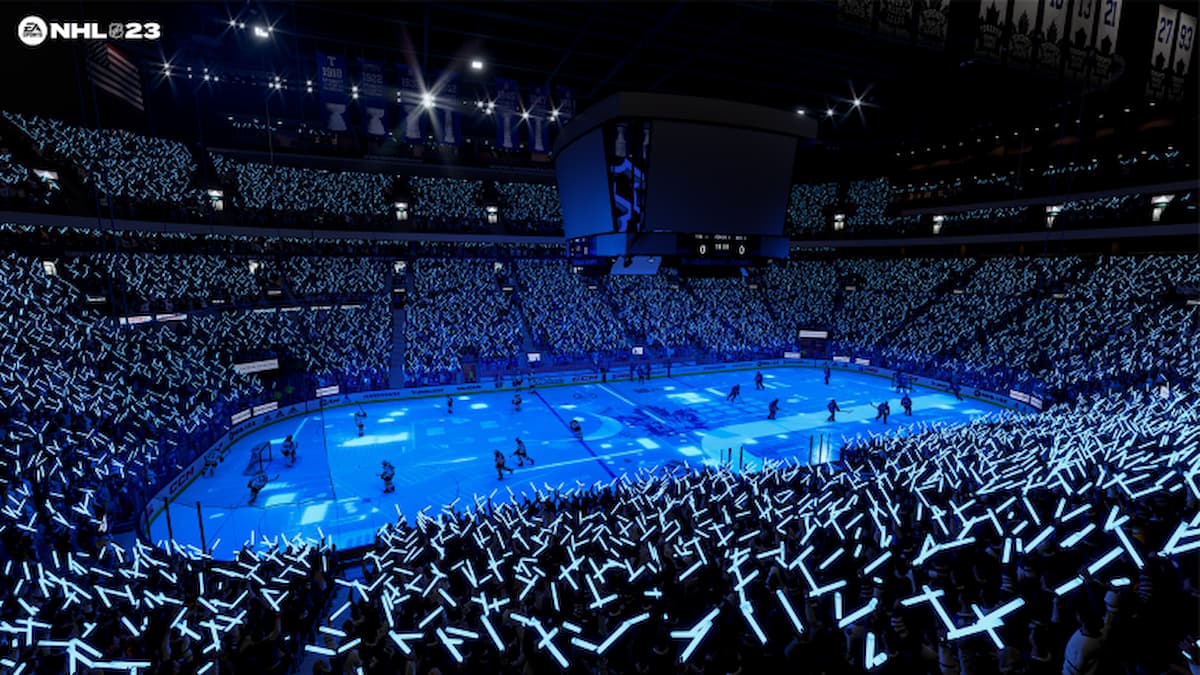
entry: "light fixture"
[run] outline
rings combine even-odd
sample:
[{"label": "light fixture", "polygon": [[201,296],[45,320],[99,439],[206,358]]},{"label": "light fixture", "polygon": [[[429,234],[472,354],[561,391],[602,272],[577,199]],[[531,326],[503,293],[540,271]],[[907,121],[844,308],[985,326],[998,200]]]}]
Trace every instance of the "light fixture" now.
[{"label": "light fixture", "polygon": [[552,109],[550,115],[552,120],[557,120],[559,114],[557,109]]},{"label": "light fixture", "polygon": [[529,118],[529,113],[526,111],[522,111],[521,115],[521,119],[526,120],[530,119]]},{"label": "light fixture", "polygon": [[834,113],[834,111],[832,108],[828,108],[826,112],[826,117],[833,117]]},{"label": "light fixture", "polygon": [[311,86],[307,86],[306,89],[306,93],[311,93],[313,92],[313,88]]},{"label": "light fixture", "polygon": [[429,93],[423,93],[421,96],[422,105],[426,108],[430,108],[433,107],[433,96]]},{"label": "light fixture", "polygon": [[853,101],[853,105],[855,108],[860,107],[861,103],[861,99],[859,98],[854,98]]},{"label": "light fixture", "polygon": [[268,38],[270,34],[269,29],[263,27],[255,24],[253,31],[256,38],[260,39],[264,39]]},{"label": "light fixture", "polygon": [[470,63],[471,69],[478,71],[482,70],[484,66],[482,60],[477,59],[473,59]]},{"label": "light fixture", "polygon": [[797,115],[802,116],[804,116],[806,113],[805,109],[801,108],[800,108],[796,110]]}]

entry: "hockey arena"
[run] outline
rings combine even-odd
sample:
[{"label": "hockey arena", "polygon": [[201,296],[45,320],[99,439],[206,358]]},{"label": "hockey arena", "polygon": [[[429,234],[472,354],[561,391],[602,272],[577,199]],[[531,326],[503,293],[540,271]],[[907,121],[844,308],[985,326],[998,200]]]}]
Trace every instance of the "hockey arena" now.
[{"label": "hockey arena", "polygon": [[[733,369],[719,373],[677,366],[672,377],[657,368],[642,382],[625,374],[608,383],[556,383],[564,379],[591,380],[592,375],[547,376],[541,386],[523,390],[521,406],[514,405],[514,388],[482,388],[448,394],[422,397],[304,407],[244,432],[220,451],[220,463],[209,475],[201,465],[183,475],[195,481],[173,496],[170,530],[162,501],[150,522],[150,536],[160,543],[170,535],[177,543],[196,546],[221,559],[231,559],[249,540],[262,549],[282,537],[326,538],[342,549],[373,544],[376,530],[401,516],[409,522],[459,507],[474,508],[509,499],[514,493],[526,498],[578,489],[675,465],[760,471],[764,462],[814,465],[839,460],[841,446],[889,433],[915,433],[1027,407],[1012,401],[999,404],[976,398],[958,400],[950,391],[917,386],[909,396],[914,413],[905,415],[890,377],[840,369],[827,385],[818,367],[770,368],[764,363],[761,370]],[[247,478],[263,471],[271,478],[253,504],[248,503]],[[387,492],[380,476],[385,460],[396,467],[394,492]],[[884,424],[876,405],[893,398],[897,413]],[[496,449],[508,456],[503,477],[493,468]],[[295,462],[281,452],[288,436],[297,444]],[[519,438],[533,462],[513,456]],[[738,382],[747,392],[730,402],[729,391]],[[830,399],[840,407],[834,422],[828,422]],[[780,413],[768,420],[771,400],[779,401]],[[755,373],[763,375],[762,390],[754,386]],[[570,421],[578,421],[581,431],[573,432]],[[258,457],[269,442],[268,457]],[[360,414],[364,433],[357,433]]]},{"label": "hockey arena", "polygon": [[851,0],[667,2],[228,2],[5,2],[0,13],[6,96],[0,98],[0,675],[763,675],[1200,675],[1200,97],[1194,41],[1197,0]]}]

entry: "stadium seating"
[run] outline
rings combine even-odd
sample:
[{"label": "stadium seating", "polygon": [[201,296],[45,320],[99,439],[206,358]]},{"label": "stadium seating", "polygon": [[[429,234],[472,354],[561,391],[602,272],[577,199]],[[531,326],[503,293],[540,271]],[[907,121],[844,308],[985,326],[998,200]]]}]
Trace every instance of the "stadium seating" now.
[{"label": "stadium seating", "polygon": [[[149,234],[122,234],[120,253],[106,252],[112,233],[64,230],[55,234],[73,253],[1,255],[0,410],[7,450],[0,457],[0,558],[5,564],[0,664],[26,664],[27,672],[62,672],[73,653],[112,670],[198,668],[211,661],[227,672],[286,671],[310,646],[328,650],[333,670],[495,672],[518,662],[537,672],[604,668],[619,672],[668,672],[676,664],[750,673],[782,665],[838,670],[990,672],[989,668],[1077,667],[1069,643],[1100,639],[1113,663],[1130,671],[1161,672],[1194,626],[1196,539],[1200,335],[1193,314],[1167,297],[1179,287],[1200,287],[1200,257],[1193,255],[964,259],[799,259],[733,278],[607,277],[588,284],[552,248],[464,244],[382,247],[364,242]],[[405,367],[411,376],[431,379],[459,369],[465,358],[504,361],[528,347],[565,354],[622,350],[635,343],[735,356],[758,347],[787,348],[798,328],[827,326],[835,333],[834,349],[998,387],[1038,385],[1059,402],[1039,417],[994,416],[912,435],[857,439],[836,468],[776,464],[752,476],[669,467],[600,485],[561,486],[482,511],[389,526],[371,549],[351,554],[365,580],[339,578],[327,541],[275,540],[266,552],[243,552],[234,563],[217,563],[192,547],[117,546],[110,530],[143,514],[147,497],[197,455],[233,412],[263,400],[301,400],[316,382],[336,381],[354,389],[381,387],[392,347],[391,260],[409,256]],[[309,380],[289,394],[258,376],[233,372],[234,361],[264,351],[283,356]],[[112,318],[142,308],[188,312],[188,318],[122,325]],[[12,249],[44,244],[33,229],[4,226],[0,236]],[[353,589],[357,601],[333,621],[328,603],[340,586]],[[419,576],[421,589],[403,604],[390,593]],[[1173,386],[1167,398],[1146,394],[1161,377]],[[92,309],[95,294],[114,311]]]}]

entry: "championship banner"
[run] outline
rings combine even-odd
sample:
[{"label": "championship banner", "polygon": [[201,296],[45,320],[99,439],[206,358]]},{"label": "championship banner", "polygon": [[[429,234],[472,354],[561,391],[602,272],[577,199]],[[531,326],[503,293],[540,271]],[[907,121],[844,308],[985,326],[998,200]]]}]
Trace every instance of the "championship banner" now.
[{"label": "championship banner", "polygon": [[459,93],[459,86],[457,74],[446,72],[440,75],[438,79],[442,84],[436,94],[432,113],[435,136],[440,144],[455,146],[459,145],[461,141],[461,127],[460,123],[461,107],[461,99]]},{"label": "championship banner", "polygon": [[1000,60],[1003,32],[1008,18],[1011,0],[983,0],[980,7],[976,45],[976,53],[982,57],[997,61]]},{"label": "championship banner", "polygon": [[911,40],[913,36],[913,29],[914,13],[913,0],[880,0],[878,32],[882,34],[889,35],[905,40]]},{"label": "championship banner", "polygon": [[548,88],[543,85],[530,87],[527,111],[529,116],[528,118],[530,145],[531,154],[546,154],[550,151],[549,136],[550,116],[549,95]]},{"label": "championship banner", "polygon": [[1170,60],[1173,65],[1168,87],[1168,98],[1174,101],[1181,101],[1184,97],[1184,88],[1190,65],[1197,22],[1197,18],[1181,11],[1178,18],[1178,26],[1173,58]]},{"label": "championship banner", "polygon": [[944,49],[946,42],[950,0],[917,0],[917,29],[918,43],[922,46],[937,49]]},{"label": "championship banner", "polygon": [[1013,0],[1011,19],[1009,23],[1008,50],[1008,62],[1010,66],[1019,69],[1028,69],[1032,64],[1034,57],[1034,46],[1037,35],[1037,23],[1040,0]]},{"label": "championship banner", "polygon": [[1041,15],[1039,35],[1040,39],[1036,47],[1036,58],[1035,62],[1037,70],[1057,73],[1061,70],[1067,19],[1066,0],[1041,0]]},{"label": "championship banner", "polygon": [[385,64],[383,62],[359,58],[361,75],[359,87],[359,99],[362,103],[363,117],[363,122],[366,134],[373,136],[386,136],[388,129],[386,116],[387,100],[384,73]]},{"label": "championship banner", "polygon": [[1095,41],[1094,61],[1090,79],[1093,84],[1102,85],[1112,80],[1123,67],[1119,68],[1114,67],[1120,63],[1116,50],[1122,10],[1126,0],[1103,0],[1100,10]]},{"label": "championship banner", "polygon": [[557,122],[560,126],[564,126],[575,116],[576,110],[576,102],[574,92],[572,89],[558,85],[555,90],[557,99]]},{"label": "championship banner", "polygon": [[1074,0],[1068,30],[1069,44],[1065,70],[1066,76],[1079,80],[1084,79],[1091,64],[1094,51],[1095,29],[1098,18],[1099,4],[1105,0]]},{"label": "championship banner", "polygon": [[503,150],[516,151],[519,145],[520,101],[519,84],[514,80],[496,78],[496,86],[497,94],[495,104],[495,113],[497,137],[497,147]]},{"label": "championship banner", "polygon": [[324,128],[330,131],[342,132],[348,129],[345,117],[348,102],[347,69],[344,57],[328,55],[318,52],[316,57],[318,68],[319,99],[322,106],[322,119]]},{"label": "championship banner", "polygon": [[423,86],[416,72],[406,65],[397,65],[399,76],[399,89],[401,108],[403,119],[403,139],[410,142],[418,143],[424,140],[423,124],[425,116],[425,100],[423,100]]},{"label": "championship banner", "polygon": [[838,20],[870,27],[873,21],[875,16],[875,8],[876,0],[838,0]]}]

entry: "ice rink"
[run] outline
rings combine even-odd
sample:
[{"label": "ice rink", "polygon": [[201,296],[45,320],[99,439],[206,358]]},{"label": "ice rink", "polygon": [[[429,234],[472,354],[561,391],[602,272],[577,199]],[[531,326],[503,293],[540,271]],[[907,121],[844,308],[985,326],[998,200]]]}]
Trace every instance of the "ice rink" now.
[{"label": "ice rink", "polygon": [[[828,386],[820,370],[809,368],[763,369],[765,390],[755,390],[754,369],[656,378],[641,384],[627,381],[557,386],[522,391],[523,405],[515,410],[512,390],[455,395],[453,412],[448,414],[445,396],[346,405],[286,419],[252,431],[231,446],[212,477],[198,477],[170,504],[172,533],[178,543],[201,546],[200,522],[202,518],[205,543],[217,558],[227,559],[249,539],[299,534],[316,539],[327,535],[342,549],[372,543],[376,529],[403,514],[412,524],[421,509],[434,516],[448,503],[459,509],[471,507],[475,495],[503,502],[513,493],[566,489],[672,463],[713,464],[724,461],[732,447],[732,467],[752,470],[766,460],[828,461],[845,440],[872,433],[919,431],[919,425],[955,423],[1002,410],[993,404],[918,387],[912,392],[914,416],[905,416],[889,378],[835,371]],[[265,467],[270,481],[251,506],[246,472],[253,448],[270,440],[274,459]],[[379,475],[383,459],[396,465],[395,491],[386,495]],[[298,441],[297,461],[289,468],[279,449],[288,433]],[[168,538],[167,518],[160,514],[149,525],[155,542]],[[492,451],[503,451],[513,472],[498,480]],[[893,411],[887,425],[875,420],[875,404],[887,399]],[[518,467],[515,438],[522,438],[534,463]],[[825,404],[833,397],[843,410],[831,424]],[[778,397],[780,408],[776,421],[767,419],[769,401]],[[741,384],[741,397],[734,403],[725,399],[733,385]],[[356,411],[367,413],[361,437],[354,420]],[[568,423],[578,419],[583,434],[571,433]]]}]

